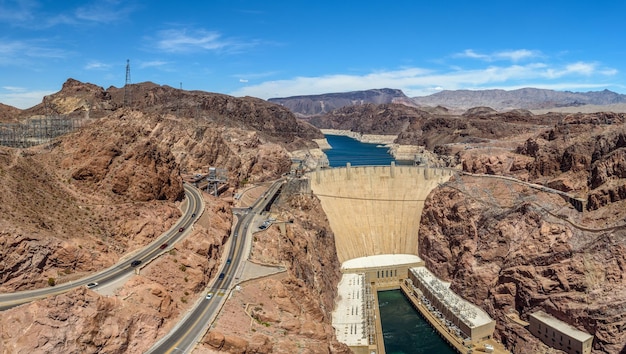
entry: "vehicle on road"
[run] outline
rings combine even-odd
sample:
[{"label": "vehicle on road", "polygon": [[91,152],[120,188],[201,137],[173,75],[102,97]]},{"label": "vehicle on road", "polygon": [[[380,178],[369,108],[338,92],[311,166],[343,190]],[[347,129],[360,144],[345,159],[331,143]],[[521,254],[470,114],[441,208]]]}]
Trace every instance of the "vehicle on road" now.
[{"label": "vehicle on road", "polygon": [[85,286],[89,289],[91,289],[99,285],[97,282],[92,282],[90,283],[89,283]]},{"label": "vehicle on road", "polygon": [[165,243],[163,244],[158,248],[162,249],[165,249],[168,245],[169,244]]},{"label": "vehicle on road", "polygon": [[224,279],[225,275],[224,273],[220,273],[219,277],[217,278],[221,279]]},{"label": "vehicle on road", "polygon": [[184,227],[180,227],[178,231],[181,232],[185,231],[184,230]]},{"label": "vehicle on road", "polygon": [[194,214],[193,212],[191,216],[192,218],[196,216],[195,212]]},{"label": "vehicle on road", "polygon": [[275,219],[268,219],[264,221],[259,227],[260,230],[263,230],[269,227],[274,220],[275,222]]},{"label": "vehicle on road", "polygon": [[230,264],[231,262],[231,258],[228,258],[226,262],[226,264]]},{"label": "vehicle on road", "polygon": [[210,292],[206,295],[206,299],[210,300],[212,298],[213,294],[214,293]]},{"label": "vehicle on road", "polygon": [[130,265],[132,266],[130,267],[136,267],[142,263],[142,261],[140,260],[135,260],[133,261],[132,261]]}]

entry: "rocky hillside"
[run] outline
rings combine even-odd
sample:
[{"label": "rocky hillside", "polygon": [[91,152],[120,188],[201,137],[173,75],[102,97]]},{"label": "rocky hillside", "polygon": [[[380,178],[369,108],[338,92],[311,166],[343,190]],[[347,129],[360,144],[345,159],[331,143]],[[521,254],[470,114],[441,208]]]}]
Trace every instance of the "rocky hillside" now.
[{"label": "rocky hillside", "polygon": [[251,257],[252,263],[283,267],[286,271],[271,277],[248,281],[242,284],[240,291],[235,292],[224,307],[223,314],[217,320],[212,331],[205,336],[202,345],[211,352],[250,353],[348,353],[352,352],[344,344],[337,342],[330,322],[340,274],[339,269],[340,265],[336,254],[333,235],[318,199],[309,195],[299,194],[286,186],[277,203],[272,206],[271,213],[278,221],[294,220],[281,226],[276,224],[264,231],[255,234]]},{"label": "rocky hillside", "polygon": [[[69,79],[58,93],[46,97],[45,102],[21,113],[34,115],[43,110],[54,110],[57,114],[87,116],[84,127],[47,145],[23,150],[0,147],[2,191],[0,195],[0,209],[5,216],[0,222],[1,242],[8,257],[2,257],[2,286],[6,291],[46,286],[49,277],[63,278],[70,273],[93,271],[111,263],[129,248],[140,246],[166,229],[180,215],[174,204],[183,198],[181,172],[194,173],[206,171],[210,165],[227,169],[231,185],[236,186],[242,181],[263,180],[281,175],[290,168],[289,149],[316,145],[309,138],[321,136],[319,131],[305,123],[298,123],[293,115],[285,109],[258,99],[242,99],[200,92],[185,92],[152,84],[133,86],[134,105],[142,110],[121,107],[123,91],[115,89],[108,90]],[[139,208],[134,213],[132,203],[145,203],[145,209]],[[159,227],[146,227],[150,221],[160,220]],[[78,255],[76,260],[71,259],[70,254]],[[103,246],[93,250],[95,243]],[[180,109],[172,113],[172,106]],[[184,116],[185,112],[198,116]]]},{"label": "rocky hillside", "polygon": [[[100,87],[69,79],[59,92],[45,98],[45,103],[18,112],[20,121],[32,116],[53,114],[83,119],[83,127],[44,145],[26,149],[0,148],[0,232],[1,291],[8,292],[43,287],[79,278],[117,262],[121,256],[144,246],[170,227],[179,217],[183,194],[182,175],[204,172],[211,166],[227,169],[231,188],[244,183],[274,179],[290,169],[290,151],[317,146],[310,138],[323,137],[316,128],[295,119],[294,115],[283,107],[254,98],[239,98],[196,91],[189,92],[149,83],[132,85],[132,102],[125,108],[122,89]],[[145,266],[138,275],[106,297],[82,289],[15,308],[4,313],[0,326],[0,352],[143,352],[168,331],[215,274],[232,222],[230,204],[205,195],[207,208],[190,236],[165,255]],[[299,259],[309,255],[297,253],[292,261],[295,267],[284,296],[296,298],[302,295],[301,285],[305,285],[309,294],[318,284],[333,289],[334,277],[324,278],[322,283],[308,281],[308,261]],[[326,322],[319,328],[329,335],[309,337],[312,346],[336,344]],[[315,319],[327,321],[322,309],[314,306],[329,306],[331,294],[321,302],[311,303],[307,310]]]},{"label": "rocky hillside", "polygon": [[435,147],[447,144],[478,142],[515,136],[538,130],[538,125],[549,124],[560,119],[551,115],[536,116],[525,110],[517,110],[505,112],[499,112],[487,107],[476,107],[468,110],[461,115],[456,115],[441,107],[430,109],[411,107],[401,104],[366,104],[357,106],[347,106],[326,114],[308,118],[310,123],[321,129],[331,129],[348,130],[362,134],[397,135],[395,143],[403,145],[422,145],[433,151]]},{"label": "rocky hillside", "polygon": [[510,315],[527,321],[530,314],[540,309],[595,336],[593,353],[620,353],[625,350],[626,336],[621,329],[626,325],[623,308],[625,299],[620,295],[626,291],[626,222],[626,154],[625,115],[614,113],[554,114],[551,119],[558,118],[555,124],[514,139],[494,140],[457,149],[456,154],[466,172],[509,176],[561,190],[586,201],[585,211],[578,212],[558,194],[537,191],[524,184],[495,178],[468,176],[459,176],[431,195],[424,209],[420,231],[419,254],[437,275],[451,282],[453,290],[482,307],[497,319],[497,334],[514,353],[544,352],[548,349],[524,328],[509,320]]},{"label": "rocky hillside", "polygon": [[141,268],[140,274],[117,286],[98,289],[99,293],[82,288],[8,310],[3,312],[0,324],[0,351],[4,353],[55,353],[59,352],[78,353],[145,353],[157,340],[165,335],[190,308],[193,301],[203,293],[209,279],[215,276],[224,242],[228,239],[232,219],[228,204],[216,198],[205,196],[206,210],[194,227],[193,232],[164,255]]},{"label": "rocky hillside", "polygon": [[180,171],[171,152],[156,144],[147,137],[128,133],[128,124],[111,119],[60,139],[54,145],[21,150],[0,147],[0,158],[2,162],[0,169],[0,211],[4,216],[0,221],[0,242],[3,256],[0,260],[2,272],[2,291],[22,290],[35,287],[47,286],[49,277],[61,281],[111,265],[122,253],[146,243],[167,229],[180,214],[175,205],[183,196]]},{"label": "rocky hillside", "polygon": [[295,96],[283,98],[270,98],[268,101],[282,105],[300,116],[307,116],[323,114],[345,106],[360,105],[368,103],[379,104],[389,103],[397,101],[410,102],[409,98],[400,90],[384,88],[385,89],[376,89],[361,91],[356,91],[341,93],[331,93],[316,95]]},{"label": "rocky hillside", "polygon": [[[523,327],[509,320],[507,316],[518,316],[527,321],[530,314],[538,310],[542,310],[584,331],[595,335],[593,353],[621,353],[625,348],[626,334],[622,329],[626,324],[623,294],[626,290],[626,227],[624,223],[626,204],[622,202],[613,205],[612,209],[583,216],[575,215],[564,200],[557,196],[536,192],[522,186],[497,180],[463,177],[436,191],[431,197],[424,210],[420,231],[419,254],[425,261],[427,266],[440,277],[452,283],[451,288],[463,297],[485,309],[497,322],[496,334],[515,353],[545,352],[549,349]],[[606,213],[619,214],[607,219]]]},{"label": "rocky hillside", "polygon": [[497,110],[526,109],[536,109],[588,105],[605,105],[621,103],[626,103],[626,95],[616,93],[608,90],[584,92],[557,91],[544,89],[528,88],[507,91],[503,90],[446,90],[427,96],[410,98],[414,103],[420,106],[442,106],[455,109],[467,109],[478,106],[488,106]]},{"label": "rocky hillside", "polygon": [[0,103],[0,123],[14,123],[18,122],[18,118],[20,111],[20,109]]}]

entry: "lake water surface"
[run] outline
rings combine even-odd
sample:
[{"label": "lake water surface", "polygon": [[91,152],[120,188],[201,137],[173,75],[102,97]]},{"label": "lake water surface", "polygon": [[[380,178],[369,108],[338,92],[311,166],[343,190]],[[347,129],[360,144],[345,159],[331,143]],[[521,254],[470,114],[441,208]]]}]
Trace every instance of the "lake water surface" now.
[{"label": "lake water surface", "polygon": [[379,144],[371,144],[363,143],[349,137],[336,135],[325,135],[327,140],[332,149],[324,151],[328,158],[330,167],[340,167],[345,166],[348,161],[352,166],[375,165],[390,165],[394,160],[393,156],[388,153],[388,149]]}]

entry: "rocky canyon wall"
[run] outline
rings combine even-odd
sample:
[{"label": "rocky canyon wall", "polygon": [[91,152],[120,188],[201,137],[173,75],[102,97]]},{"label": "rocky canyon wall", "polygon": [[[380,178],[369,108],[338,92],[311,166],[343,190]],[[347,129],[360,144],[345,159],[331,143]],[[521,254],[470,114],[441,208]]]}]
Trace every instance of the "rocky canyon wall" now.
[{"label": "rocky canyon wall", "polygon": [[624,351],[626,317],[623,294],[626,290],[626,229],[620,224],[595,229],[579,226],[583,218],[560,197],[543,193],[512,183],[464,176],[451,182],[431,195],[425,206],[419,236],[419,255],[436,275],[451,282],[451,288],[461,296],[485,309],[497,322],[496,335],[515,353],[544,352],[548,349],[526,329],[508,320],[507,315],[514,314],[527,321],[530,313],[540,309],[594,336],[593,353],[619,353]]}]

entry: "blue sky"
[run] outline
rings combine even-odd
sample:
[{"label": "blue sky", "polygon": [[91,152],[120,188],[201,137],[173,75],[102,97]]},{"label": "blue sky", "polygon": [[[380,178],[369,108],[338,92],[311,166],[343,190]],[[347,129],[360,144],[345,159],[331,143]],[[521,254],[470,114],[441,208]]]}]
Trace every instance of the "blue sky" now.
[{"label": "blue sky", "polygon": [[72,78],[104,87],[124,85],[126,60],[130,60],[132,83],[151,81],[158,84],[242,96],[248,95],[263,98],[359,90],[388,87],[401,89],[410,97],[428,95],[443,89],[513,89],[529,87],[576,91],[610,90],[626,94],[626,27],[624,23],[626,1],[534,1],[433,1],[401,0],[391,1],[291,0],[277,1],[209,0],[205,1],[107,0],[90,1],[54,0],[0,0],[0,102],[24,109],[40,103],[44,95],[59,91],[65,79]]}]

